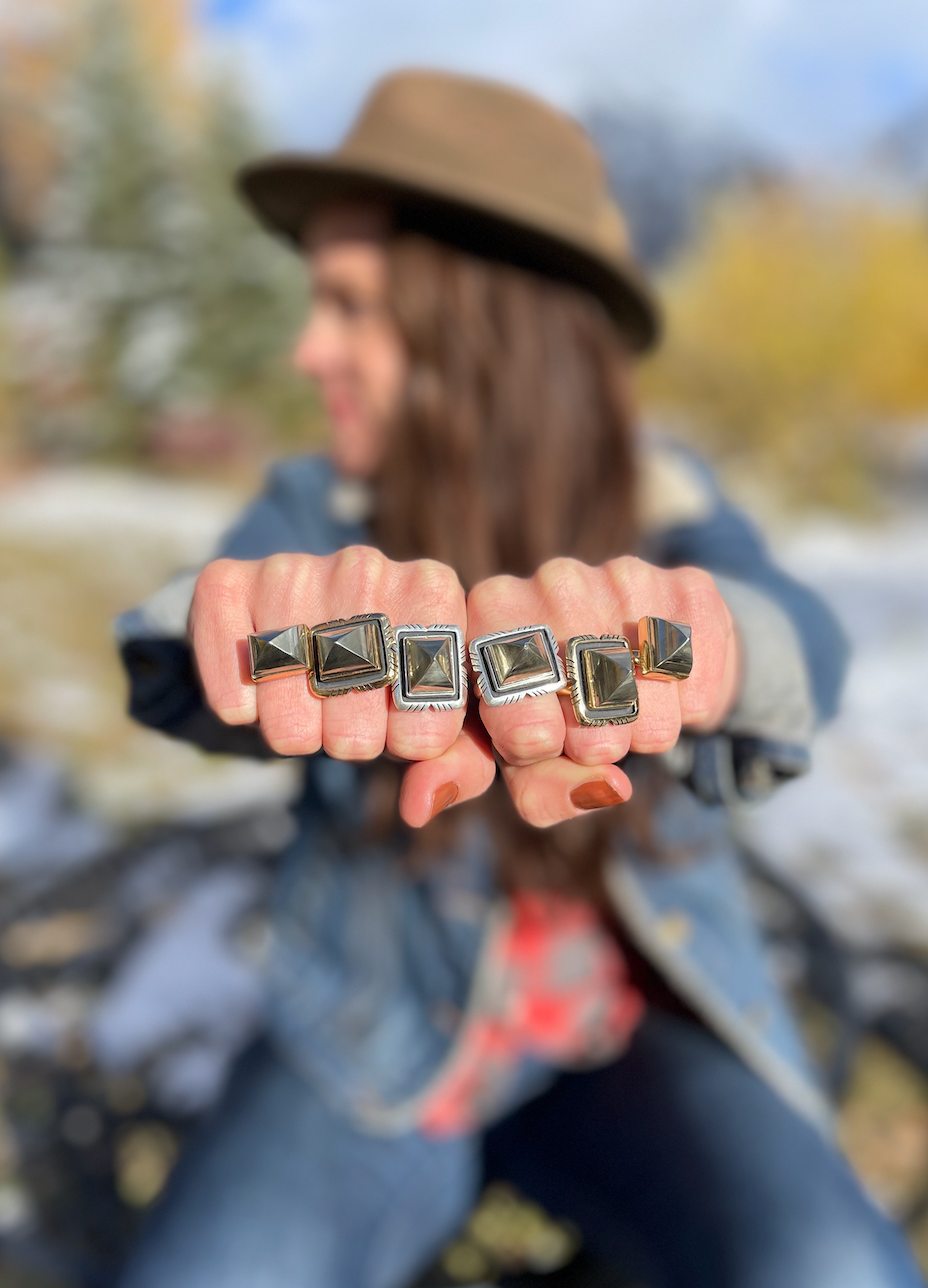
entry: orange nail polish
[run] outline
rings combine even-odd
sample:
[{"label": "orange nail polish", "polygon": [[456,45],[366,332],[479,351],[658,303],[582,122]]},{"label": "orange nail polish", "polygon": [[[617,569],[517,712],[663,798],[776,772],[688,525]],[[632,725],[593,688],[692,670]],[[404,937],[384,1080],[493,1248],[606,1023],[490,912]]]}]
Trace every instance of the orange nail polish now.
[{"label": "orange nail polish", "polygon": [[455,802],[459,794],[459,785],[454,782],[448,782],[437,789],[433,796],[432,808],[430,817],[431,819]]},{"label": "orange nail polish", "polygon": [[606,781],[602,779],[594,779],[579,785],[570,792],[570,799],[575,808],[586,810],[591,810],[611,806],[622,803],[623,799],[613,787]]}]

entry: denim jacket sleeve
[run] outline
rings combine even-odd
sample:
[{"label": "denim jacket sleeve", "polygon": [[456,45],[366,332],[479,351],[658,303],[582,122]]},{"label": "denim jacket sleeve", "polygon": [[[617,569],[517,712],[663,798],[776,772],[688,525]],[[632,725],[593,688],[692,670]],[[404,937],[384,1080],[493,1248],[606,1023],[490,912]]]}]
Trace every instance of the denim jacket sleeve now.
[{"label": "denim jacket sleeve", "polygon": [[[180,573],[143,604],[118,616],[113,626],[114,634],[129,680],[128,712],[137,720],[170,735],[190,741],[208,751],[267,759],[276,757],[255,726],[228,726],[204,704],[187,635],[187,618],[199,569],[190,569]],[[270,467],[263,493],[248,507],[218,545],[213,558],[259,559],[276,552],[327,553],[364,538],[358,525],[337,520],[329,512],[329,495],[334,476],[328,463],[322,456],[298,456],[279,461]]]},{"label": "denim jacket sleeve", "polygon": [[645,557],[667,568],[693,564],[711,572],[731,612],[742,649],[743,675],[739,699],[721,731],[705,736],[686,735],[667,758],[668,766],[708,803],[762,798],[780,782],[806,772],[810,764],[809,747],[815,729],[836,714],[849,654],[847,638],[825,601],[776,565],[755,525],[725,498],[706,463],[684,449],[665,445],[659,449],[671,462],[671,468],[687,476],[691,501],[656,525],[645,537]]}]

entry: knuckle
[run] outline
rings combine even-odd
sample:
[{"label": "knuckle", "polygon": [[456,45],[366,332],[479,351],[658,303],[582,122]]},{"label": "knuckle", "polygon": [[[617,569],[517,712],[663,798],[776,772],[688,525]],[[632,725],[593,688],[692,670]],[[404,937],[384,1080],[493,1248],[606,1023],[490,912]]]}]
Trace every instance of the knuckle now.
[{"label": "knuckle", "polygon": [[387,738],[387,747],[392,753],[405,759],[415,761],[435,759],[446,752],[454,737],[445,736],[435,729],[419,733],[393,734]]},{"label": "knuckle", "polygon": [[574,584],[581,579],[586,568],[581,562],[566,556],[558,556],[547,561],[536,571],[534,579],[541,590],[547,596],[558,591],[562,586]]},{"label": "knuckle", "polygon": [[472,588],[467,598],[468,613],[474,615],[479,626],[483,627],[485,623],[503,618],[511,619],[512,613],[511,604],[521,599],[524,583],[518,577],[502,574],[485,580]]},{"label": "knuckle", "polygon": [[443,601],[456,600],[461,594],[461,587],[457,575],[452,568],[436,560],[424,559],[417,561],[416,568],[419,588],[432,598]]},{"label": "knuckle", "polygon": [[194,600],[202,601],[207,598],[233,598],[243,590],[249,579],[247,573],[248,565],[242,561],[223,558],[211,562],[202,569],[195,584],[194,593]]},{"label": "knuckle", "polygon": [[336,556],[333,570],[336,576],[350,591],[358,606],[358,611],[379,610],[374,602],[382,589],[390,562],[382,552],[374,547],[359,545],[344,547]]},{"label": "knuckle", "polygon": [[556,731],[544,724],[516,725],[505,739],[505,747],[501,749],[508,760],[513,763],[531,763],[543,759],[547,759],[560,753],[562,742],[558,737]]},{"label": "knuckle", "polygon": [[520,772],[513,776],[509,785],[510,794],[514,806],[523,820],[533,827],[542,828],[548,827],[557,820],[552,814],[547,794],[541,790],[535,774],[526,772]]},{"label": "knuckle", "polygon": [[609,583],[615,592],[623,598],[632,594],[648,580],[653,572],[651,566],[638,556],[624,555],[608,561],[603,567]]},{"label": "knuckle", "polygon": [[722,600],[714,578],[707,570],[690,566],[675,571],[679,595],[686,603],[695,607],[716,607]]},{"label": "knuckle", "polygon": [[273,751],[282,756],[287,757],[310,755],[319,750],[321,744],[319,738],[305,732],[301,733],[281,730],[277,731],[262,728],[263,737]]},{"label": "knuckle", "polygon": [[635,749],[646,754],[654,754],[670,750],[678,741],[681,725],[679,715],[675,716],[654,716],[639,725],[635,739]]},{"label": "knuckle", "polygon": [[617,736],[617,730],[610,734],[600,730],[585,729],[580,731],[575,731],[565,751],[575,763],[587,765],[598,765],[612,763],[620,759],[626,749],[628,737]]},{"label": "knuckle", "polygon": [[324,741],[325,752],[334,759],[350,761],[367,761],[376,759],[384,752],[384,739],[373,740],[368,736],[357,733],[346,732],[335,735],[327,735]]}]

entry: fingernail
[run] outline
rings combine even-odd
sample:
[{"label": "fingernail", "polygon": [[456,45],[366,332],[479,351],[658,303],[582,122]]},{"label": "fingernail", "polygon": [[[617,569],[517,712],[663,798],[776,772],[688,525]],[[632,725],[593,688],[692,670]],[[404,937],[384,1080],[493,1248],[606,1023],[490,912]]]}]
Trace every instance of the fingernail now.
[{"label": "fingernail", "polygon": [[623,799],[613,787],[606,781],[602,779],[594,779],[579,785],[570,792],[570,799],[575,808],[586,810],[591,810],[610,806],[622,803]]},{"label": "fingernail", "polygon": [[431,819],[455,802],[459,794],[459,785],[454,782],[448,782],[434,792],[430,817]]}]

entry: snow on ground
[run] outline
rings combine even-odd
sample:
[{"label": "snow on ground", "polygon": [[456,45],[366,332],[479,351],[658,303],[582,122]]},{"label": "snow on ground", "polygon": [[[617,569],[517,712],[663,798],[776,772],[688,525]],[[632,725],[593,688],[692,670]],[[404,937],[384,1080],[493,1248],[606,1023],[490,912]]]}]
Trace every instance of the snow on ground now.
[{"label": "snow on ground", "polygon": [[[62,763],[77,802],[89,813],[119,825],[167,818],[202,818],[290,797],[295,787],[294,768],[289,762],[258,762],[207,756],[192,746],[165,738],[131,721],[126,712],[126,680],[110,630],[115,615],[147,598],[179,570],[199,567],[211,557],[220,536],[247,501],[246,487],[156,477],[123,469],[81,466],[43,469],[10,480],[0,493],[0,644],[13,657],[27,647],[29,665],[0,677],[0,737]],[[0,799],[0,864],[15,846],[14,827]],[[45,836],[41,848],[60,850]],[[79,847],[76,834],[68,838],[69,848]]]},{"label": "snow on ground", "polygon": [[[45,544],[55,546],[74,540],[114,540],[135,544],[140,538],[169,544],[179,556],[193,564],[208,558],[217,537],[240,511],[242,498],[233,490],[203,483],[157,478],[110,467],[45,468],[4,491],[0,517],[0,539],[22,539],[30,545]],[[111,553],[118,555],[118,543]]]},{"label": "snow on ground", "polygon": [[837,929],[859,941],[901,941],[928,949],[928,516],[910,512],[881,527],[859,526],[831,518],[808,524],[774,543],[781,561],[795,575],[818,590],[838,613],[855,649],[839,717],[818,735],[812,773],[782,790],[768,802],[745,812],[742,826],[776,865],[797,879]]},{"label": "snow on ground", "polygon": [[202,877],[189,888],[176,908],[130,948],[118,967],[91,1019],[88,1035],[95,1055],[104,1068],[129,1070],[154,1057],[159,1057],[153,1074],[158,1100],[180,1112],[195,1111],[213,1100],[232,1058],[257,1026],[261,1005],[260,983],[253,965],[233,950],[229,939],[238,919],[257,900],[261,887],[256,874],[245,868],[226,868]]}]

